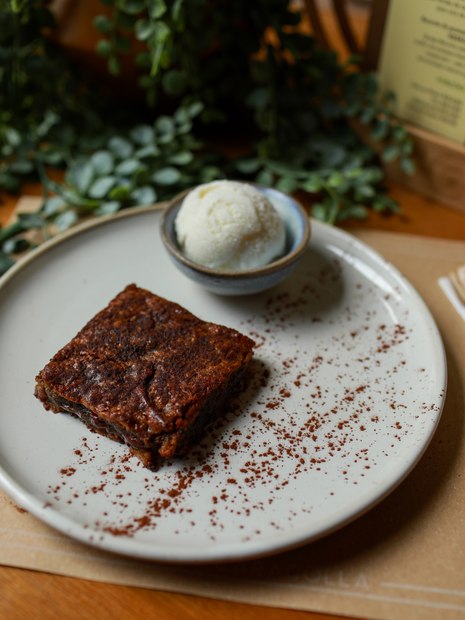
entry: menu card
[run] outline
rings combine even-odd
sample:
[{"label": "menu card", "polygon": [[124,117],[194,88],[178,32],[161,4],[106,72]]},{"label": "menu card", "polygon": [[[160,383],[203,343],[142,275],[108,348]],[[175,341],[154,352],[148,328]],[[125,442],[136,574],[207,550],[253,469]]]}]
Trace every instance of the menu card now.
[{"label": "menu card", "polygon": [[461,144],[465,143],[465,0],[390,0],[379,66],[379,78],[382,89],[395,91],[397,98],[396,113],[399,117]]}]

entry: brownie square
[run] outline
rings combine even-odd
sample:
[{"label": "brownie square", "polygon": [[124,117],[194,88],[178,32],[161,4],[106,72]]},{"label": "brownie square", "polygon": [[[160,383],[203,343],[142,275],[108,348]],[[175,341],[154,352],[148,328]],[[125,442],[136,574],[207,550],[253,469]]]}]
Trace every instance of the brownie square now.
[{"label": "brownie square", "polygon": [[84,326],[72,340],[61,349],[37,375],[35,394],[47,410],[70,413],[83,421],[91,430],[128,445],[147,467],[156,467],[161,460],[184,454],[198,439],[205,425],[212,417],[220,415],[228,399],[240,388],[243,376],[252,358],[254,341],[234,329],[201,320],[179,305],[130,284]]}]

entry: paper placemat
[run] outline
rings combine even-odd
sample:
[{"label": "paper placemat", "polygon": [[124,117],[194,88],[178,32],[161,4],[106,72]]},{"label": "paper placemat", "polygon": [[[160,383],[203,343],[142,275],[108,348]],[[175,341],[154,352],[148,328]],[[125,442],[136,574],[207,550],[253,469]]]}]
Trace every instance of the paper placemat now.
[{"label": "paper placemat", "polygon": [[2,564],[94,580],[205,596],[227,600],[385,620],[398,619],[452,619],[465,617],[465,473],[464,415],[465,411],[465,324],[438,285],[438,279],[465,262],[465,242],[450,241],[371,231],[357,231],[356,235],[381,253],[406,275],[428,304],[443,336],[447,352],[449,380],[447,398],[440,425],[423,459],[398,489],[370,512],[331,536],[294,551],[265,559],[229,565],[201,566],[175,566],[131,560],[99,551],[76,542],[54,531],[18,507],[0,491],[0,560]]}]

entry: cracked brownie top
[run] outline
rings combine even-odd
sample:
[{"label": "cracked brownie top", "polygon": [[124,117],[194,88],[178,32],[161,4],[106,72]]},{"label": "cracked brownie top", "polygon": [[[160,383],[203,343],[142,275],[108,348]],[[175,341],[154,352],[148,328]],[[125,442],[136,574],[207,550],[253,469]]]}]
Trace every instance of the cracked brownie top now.
[{"label": "cracked brownie top", "polygon": [[106,423],[141,438],[174,431],[189,424],[198,414],[205,402],[225,384],[234,374],[251,360],[254,344],[252,340],[233,329],[201,320],[182,307],[131,283],[101,311],[90,320],[73,339],[58,352],[37,376],[36,394],[48,409],[57,410],[56,397],[84,407]]}]

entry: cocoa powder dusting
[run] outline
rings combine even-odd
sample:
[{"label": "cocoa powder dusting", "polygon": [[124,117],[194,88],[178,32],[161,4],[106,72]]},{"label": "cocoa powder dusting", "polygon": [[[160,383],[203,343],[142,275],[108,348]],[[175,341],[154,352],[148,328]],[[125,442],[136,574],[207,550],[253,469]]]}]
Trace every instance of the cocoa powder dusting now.
[{"label": "cocoa powder dusting", "polygon": [[[387,448],[384,453],[373,450],[373,440],[379,435],[394,447],[410,430],[402,414],[411,398],[409,384],[399,390],[396,375],[408,365],[406,349],[412,329],[405,314],[405,323],[390,321],[388,312],[379,317],[379,304],[367,304],[366,299],[377,294],[363,278],[356,282],[349,303],[344,302],[342,277],[343,265],[336,260],[322,263],[321,268],[304,270],[288,290],[278,290],[255,299],[237,327],[258,342],[250,380],[243,393],[232,402],[224,415],[210,426],[205,436],[184,460],[172,460],[155,472],[147,470],[123,448],[116,450],[111,442],[99,438],[100,448],[85,436],[74,450],[72,463],[60,469],[60,483],[48,487],[50,502],[66,502],[72,506],[106,506],[86,525],[94,534],[133,537],[139,532],[168,531],[182,537],[196,531],[215,542],[233,521],[236,530],[242,531],[244,542],[259,536],[268,528],[281,532],[313,511],[311,488],[314,480],[327,484],[327,502],[337,502],[337,488],[357,485],[390,456]],[[421,405],[422,416],[435,411],[435,405],[426,402]],[[113,452],[104,463],[100,451],[102,445]],[[303,498],[299,491],[305,483],[309,493]],[[177,528],[171,531],[168,525],[174,516]],[[258,514],[263,522],[258,529],[256,519]],[[395,303],[387,295],[385,303]],[[335,462],[338,479],[334,478]]]}]

